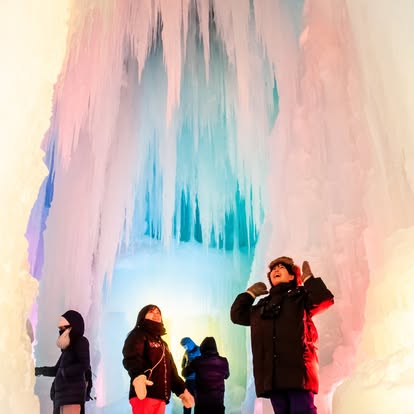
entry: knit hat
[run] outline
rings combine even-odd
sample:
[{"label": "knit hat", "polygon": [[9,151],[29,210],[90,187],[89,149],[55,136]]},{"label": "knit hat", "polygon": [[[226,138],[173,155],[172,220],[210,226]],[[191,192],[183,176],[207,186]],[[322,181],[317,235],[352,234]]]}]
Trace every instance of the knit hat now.
[{"label": "knit hat", "polygon": [[271,279],[270,278],[270,274],[273,269],[275,266],[280,264],[284,266],[290,275],[292,275],[295,277],[294,280],[296,286],[301,285],[301,272],[299,266],[295,265],[295,264],[292,258],[286,256],[282,256],[280,257],[275,259],[269,263],[269,271],[267,274],[268,279],[271,285],[272,285]]}]

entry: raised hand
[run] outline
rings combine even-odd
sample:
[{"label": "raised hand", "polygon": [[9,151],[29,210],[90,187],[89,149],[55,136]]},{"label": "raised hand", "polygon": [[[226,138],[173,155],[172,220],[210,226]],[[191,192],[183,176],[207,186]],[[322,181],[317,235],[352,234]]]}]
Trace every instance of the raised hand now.
[{"label": "raised hand", "polygon": [[263,295],[268,293],[267,287],[266,287],[265,283],[261,282],[257,282],[255,283],[246,290],[251,293],[255,298],[258,296]]},{"label": "raised hand", "polygon": [[308,261],[304,261],[302,265],[302,282],[305,282],[309,277],[313,276],[310,266]]}]

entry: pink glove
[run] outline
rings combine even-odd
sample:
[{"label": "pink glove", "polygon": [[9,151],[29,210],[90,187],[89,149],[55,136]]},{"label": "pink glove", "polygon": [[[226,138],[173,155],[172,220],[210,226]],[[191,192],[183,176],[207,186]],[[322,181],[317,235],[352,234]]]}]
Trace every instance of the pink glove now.
[{"label": "pink glove", "polygon": [[194,399],[190,392],[186,389],[184,391],[179,397],[181,399],[182,403],[185,408],[190,408],[194,406]]},{"label": "pink glove", "polygon": [[154,385],[152,381],[147,380],[146,376],[142,374],[135,378],[132,383],[134,387],[136,395],[137,395],[138,399],[142,400],[146,398],[147,392],[147,386],[151,386]]}]

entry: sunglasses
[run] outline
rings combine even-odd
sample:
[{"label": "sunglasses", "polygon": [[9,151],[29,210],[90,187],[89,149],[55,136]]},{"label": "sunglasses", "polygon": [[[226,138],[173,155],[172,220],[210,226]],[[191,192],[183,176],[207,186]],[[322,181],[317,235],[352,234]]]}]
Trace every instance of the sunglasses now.
[{"label": "sunglasses", "polygon": [[58,327],[59,333],[61,335],[63,335],[61,334],[67,330],[67,329],[71,327],[71,325],[66,325]]}]

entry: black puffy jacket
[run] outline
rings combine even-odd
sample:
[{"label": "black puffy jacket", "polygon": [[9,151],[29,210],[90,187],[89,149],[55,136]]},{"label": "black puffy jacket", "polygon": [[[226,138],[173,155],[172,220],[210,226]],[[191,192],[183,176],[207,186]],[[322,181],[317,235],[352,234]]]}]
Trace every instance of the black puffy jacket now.
[{"label": "black puffy jacket", "polygon": [[153,385],[147,387],[147,397],[162,400],[168,403],[171,396],[171,390],[178,396],[184,392],[185,388],[184,380],[178,374],[177,369],[167,344],[160,336],[166,333],[162,323],[157,323],[145,319],[146,314],[154,307],[160,309],[154,305],[147,305],[139,311],[135,328],[128,334],[123,347],[123,366],[127,370],[130,377],[129,399],[136,397],[135,390],[133,384],[134,379],[140,375],[144,375],[153,382]]},{"label": "black puffy jacket", "polygon": [[312,316],[333,304],[333,296],[320,278],[312,277],[306,281],[304,286],[296,287],[294,283],[285,283],[272,287],[269,295],[260,300],[257,304],[253,305],[254,299],[250,294],[245,292],[238,295],[231,308],[231,319],[234,323],[251,327],[251,339],[253,362],[253,371],[257,397],[268,397],[273,390],[307,390],[317,394],[319,385],[318,370],[317,343],[318,335],[311,318]]},{"label": "black puffy jacket", "polygon": [[[137,397],[132,382],[138,376],[143,374],[155,384],[147,387],[147,397],[162,400],[168,403],[171,396],[171,390],[178,396],[184,392],[185,388],[184,380],[178,374],[177,369],[171,354],[165,341],[158,337],[153,336],[139,327],[133,330],[128,336],[124,344],[123,351],[123,363],[124,367],[128,372],[131,380],[130,385],[129,398]],[[155,367],[150,375],[148,374],[149,370]]]},{"label": "black puffy jacket", "polygon": [[195,413],[215,413],[224,412],[224,407],[225,381],[230,375],[228,362],[226,358],[219,355],[217,349],[216,343],[214,337],[206,337],[200,345],[201,356],[194,358],[183,371],[184,376],[195,372]]},{"label": "black puffy jacket", "polygon": [[87,338],[83,336],[84,332],[84,322],[82,317],[77,311],[69,310],[62,316],[68,321],[72,328],[70,334],[70,345],[62,351],[61,355],[55,366],[49,367],[40,367],[36,368],[37,375],[55,376],[50,392],[55,408],[65,405],[76,404],[83,405],[87,399],[88,392],[92,385],[90,362],[89,345]]}]

